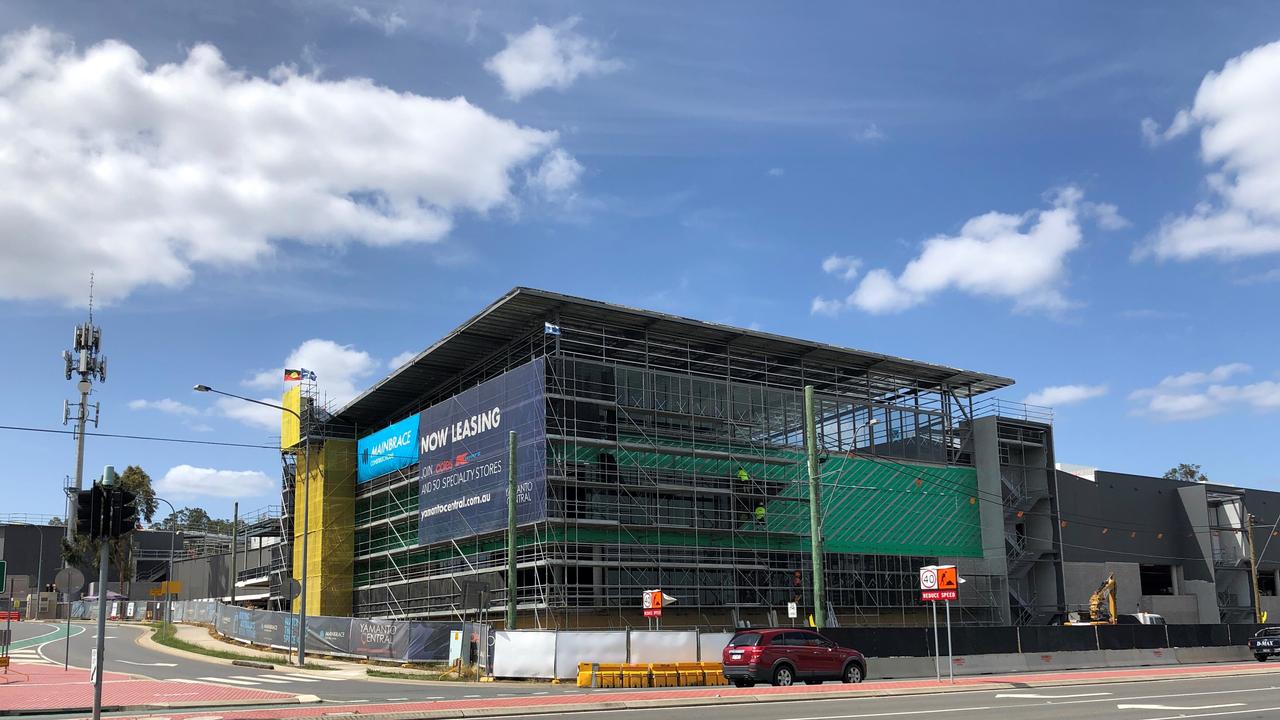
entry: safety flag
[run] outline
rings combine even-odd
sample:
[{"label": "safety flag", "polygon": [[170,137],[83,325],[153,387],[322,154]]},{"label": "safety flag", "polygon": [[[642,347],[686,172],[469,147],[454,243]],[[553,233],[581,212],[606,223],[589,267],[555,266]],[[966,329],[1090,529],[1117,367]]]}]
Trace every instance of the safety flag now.
[{"label": "safety flag", "polygon": [[302,374],[299,370],[293,369],[284,369],[284,381],[289,382],[298,381],[302,380]]}]

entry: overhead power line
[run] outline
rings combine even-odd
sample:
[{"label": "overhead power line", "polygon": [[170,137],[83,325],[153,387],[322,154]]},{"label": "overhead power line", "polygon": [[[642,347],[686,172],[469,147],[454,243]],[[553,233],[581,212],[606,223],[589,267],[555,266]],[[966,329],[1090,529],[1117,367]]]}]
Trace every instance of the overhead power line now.
[{"label": "overhead power line", "polygon": [[[270,445],[225,442],[137,435],[90,432],[85,432],[86,436],[104,437],[111,438],[199,445],[279,450],[278,446]],[[56,434],[75,435],[77,431],[19,426],[0,425],[0,430],[4,430]]]}]

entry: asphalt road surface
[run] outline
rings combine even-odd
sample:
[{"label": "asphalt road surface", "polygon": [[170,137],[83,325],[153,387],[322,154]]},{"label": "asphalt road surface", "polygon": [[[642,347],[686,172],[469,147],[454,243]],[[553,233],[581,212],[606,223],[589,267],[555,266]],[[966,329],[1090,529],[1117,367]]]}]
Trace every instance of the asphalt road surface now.
[{"label": "asphalt road surface", "polygon": [[[263,670],[226,664],[197,656],[182,656],[145,647],[137,643],[138,638],[152,631],[149,627],[108,623],[106,632],[105,670],[162,680],[193,681],[317,696],[326,702],[382,702],[396,700],[417,700],[546,695],[565,692],[580,692],[575,686],[538,683],[456,683],[345,677],[335,671],[307,670],[277,664],[273,670]],[[51,640],[24,649],[21,656],[15,651],[15,662],[42,662],[62,666],[66,644],[65,625],[57,626],[50,623],[23,622],[20,634],[15,623],[15,641],[47,635]],[[73,623],[70,644],[70,665],[88,668],[91,650],[96,646],[96,629],[93,625]]]},{"label": "asphalt road surface", "polygon": [[[917,717],[957,720],[1171,720],[1187,718],[1221,718],[1225,720],[1280,719],[1280,673],[1269,674],[1002,690],[962,692],[931,695],[841,699],[817,699],[747,704],[573,713],[573,720],[663,720],[670,718],[695,718],[703,720],[907,720]],[[549,716],[525,715],[504,717],[544,718]]]}]

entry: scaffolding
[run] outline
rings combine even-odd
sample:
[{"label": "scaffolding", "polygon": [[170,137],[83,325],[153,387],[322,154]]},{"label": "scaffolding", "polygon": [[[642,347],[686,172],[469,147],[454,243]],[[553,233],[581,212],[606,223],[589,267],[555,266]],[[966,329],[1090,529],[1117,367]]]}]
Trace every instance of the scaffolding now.
[{"label": "scaffolding", "polygon": [[[869,366],[841,362],[841,353],[741,342],[674,327],[641,327],[564,305],[552,317],[557,332],[545,332],[541,318],[460,371],[382,419],[395,421],[537,358],[545,358],[547,519],[520,527],[517,554],[518,605],[522,627],[627,627],[645,624],[640,612],[641,592],[657,587],[680,601],[665,612],[664,627],[785,623],[788,603],[798,604],[801,624],[812,611],[808,484],[803,445],[802,388],[813,384],[817,392],[828,616],[840,624],[921,625],[927,609],[918,599],[917,568],[947,558],[983,555],[970,431],[974,396],[986,389],[911,373],[912,363],[889,358]],[[497,532],[426,546],[418,544],[418,467],[413,464],[359,486],[356,503],[354,614],[373,617],[467,617],[505,605],[507,539]],[[979,581],[963,595],[958,609],[961,622],[996,624],[1009,603],[1002,587]]]}]

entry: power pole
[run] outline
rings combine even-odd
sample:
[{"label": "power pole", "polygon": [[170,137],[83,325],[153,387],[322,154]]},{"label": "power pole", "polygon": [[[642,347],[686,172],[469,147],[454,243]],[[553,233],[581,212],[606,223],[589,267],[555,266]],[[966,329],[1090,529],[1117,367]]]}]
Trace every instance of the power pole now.
[{"label": "power pole", "polygon": [[[92,310],[93,276],[90,277],[89,321],[75,327],[73,351],[63,351],[65,377],[69,381],[74,374],[80,375],[76,387],[79,392],[79,402],[75,404],[77,410],[75,415],[77,447],[74,488],[67,488],[67,517],[74,516],[73,495],[83,489],[84,442],[87,423],[92,420],[94,427],[98,427],[99,404],[90,405],[87,400],[92,391],[92,382],[95,378],[100,382],[105,382],[106,370],[106,358],[100,355],[101,347],[101,329],[93,324]],[[64,401],[63,414],[63,425],[71,420],[71,403]],[[69,543],[74,537],[74,524],[67,521],[66,536]]]},{"label": "power pole", "polygon": [[815,417],[814,386],[808,384],[804,389],[805,437],[808,464],[810,507],[811,545],[813,584],[814,619],[815,629],[821,630],[825,625],[823,546],[821,520],[820,469],[818,458]]},{"label": "power pole", "polygon": [[1247,533],[1246,538],[1248,542],[1250,557],[1250,565],[1252,592],[1256,623],[1262,624],[1262,610],[1260,600],[1260,590],[1258,584],[1258,572],[1254,541],[1254,526],[1256,518],[1253,514],[1246,511]]},{"label": "power pole", "polygon": [[514,629],[516,624],[517,594],[517,507],[516,497],[517,487],[516,463],[517,459],[517,433],[513,430],[509,434],[508,472],[508,526],[507,549],[508,553],[507,584],[507,605],[505,629],[509,631]]}]

